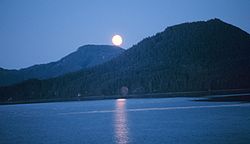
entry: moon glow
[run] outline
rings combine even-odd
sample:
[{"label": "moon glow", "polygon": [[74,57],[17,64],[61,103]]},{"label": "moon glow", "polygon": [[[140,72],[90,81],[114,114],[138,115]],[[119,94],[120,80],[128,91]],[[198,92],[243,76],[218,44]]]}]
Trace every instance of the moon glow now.
[{"label": "moon glow", "polygon": [[112,43],[117,46],[120,46],[121,45],[123,41],[121,36],[119,35],[114,35],[112,38]]}]

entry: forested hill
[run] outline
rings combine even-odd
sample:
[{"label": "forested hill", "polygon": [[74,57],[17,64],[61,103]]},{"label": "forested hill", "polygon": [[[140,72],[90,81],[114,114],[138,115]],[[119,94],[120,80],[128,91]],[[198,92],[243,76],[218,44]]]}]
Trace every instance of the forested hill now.
[{"label": "forested hill", "polygon": [[0,67],[0,86],[3,86],[17,83],[26,80],[34,78],[41,79],[45,79],[54,77],[62,75],[70,72],[74,72],[83,69],[91,67],[105,62],[117,56],[125,50],[119,47],[118,47],[106,45],[86,45],[78,48],[78,50],[64,57],[58,61],[45,64],[36,65],[26,68],[18,70],[11,70],[1,69]]},{"label": "forested hill", "polygon": [[227,89],[250,88],[250,35],[238,28],[222,21],[218,19],[212,19],[212,20],[188,23],[181,24],[169,27],[162,32],[150,37],[146,38],[117,57],[101,65],[89,69],[52,79],[44,80],[32,80],[16,85],[0,88],[1,101],[7,101],[12,95],[12,100],[26,100],[75,97],[80,94],[81,96],[102,95],[114,95],[118,94],[121,87],[126,86],[129,90],[129,94],[169,92],[191,91],[210,90]]}]

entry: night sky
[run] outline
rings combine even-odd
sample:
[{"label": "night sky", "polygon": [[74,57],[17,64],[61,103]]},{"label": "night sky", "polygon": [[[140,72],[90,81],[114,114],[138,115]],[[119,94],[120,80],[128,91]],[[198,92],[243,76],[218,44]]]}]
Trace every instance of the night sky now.
[{"label": "night sky", "polygon": [[18,69],[37,64],[45,63],[58,60],[64,56],[74,51],[80,46],[88,44],[112,44],[111,39],[113,35],[120,34],[123,38],[124,42],[121,47],[127,49],[141,40],[146,37],[154,35],[155,33],[163,31],[166,27],[185,22],[189,22],[217,18],[237,26],[250,33],[250,0],[158,0],[68,0],[0,0],[0,67],[11,69]]}]

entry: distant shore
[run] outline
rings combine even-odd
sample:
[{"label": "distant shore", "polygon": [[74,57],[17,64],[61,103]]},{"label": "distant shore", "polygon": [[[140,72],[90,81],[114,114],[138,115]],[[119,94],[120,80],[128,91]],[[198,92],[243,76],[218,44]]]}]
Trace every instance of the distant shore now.
[{"label": "distant shore", "polygon": [[125,98],[123,99],[139,98],[165,98],[186,97],[200,97],[205,99],[199,100],[195,100],[198,101],[225,102],[239,101],[244,102],[250,102],[250,89],[232,89],[230,90],[221,90],[201,91],[180,92],[155,93],[143,94],[131,94],[124,96],[116,95],[106,96],[108,95],[96,96],[84,96],[71,98],[67,98],[47,99],[42,99],[23,101],[16,101],[0,102],[0,106],[1,105],[24,104],[39,103],[58,102],[77,101],[79,101],[98,100],[113,99],[118,99]]}]

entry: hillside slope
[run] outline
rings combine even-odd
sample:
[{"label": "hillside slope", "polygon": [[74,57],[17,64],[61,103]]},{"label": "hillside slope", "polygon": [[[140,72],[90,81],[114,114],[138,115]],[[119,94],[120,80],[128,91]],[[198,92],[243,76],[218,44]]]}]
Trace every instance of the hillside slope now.
[{"label": "hillside slope", "polygon": [[71,72],[79,71],[78,70],[87,68],[103,63],[115,57],[123,52],[125,50],[118,47],[106,45],[84,45],[86,46],[79,47],[78,50],[64,57],[58,61],[45,64],[36,65],[26,68],[18,70],[11,70],[1,69],[0,67],[0,86],[8,85],[17,83],[25,80],[34,78],[41,79],[45,79],[54,77],[62,75]]},{"label": "hillside slope", "polygon": [[166,30],[151,37],[146,38],[131,48],[112,60],[105,63],[89,69],[52,79],[42,81],[38,80],[32,80],[13,86],[0,88],[1,101],[6,101],[11,95],[14,100],[26,100],[77,97],[80,93],[81,96],[102,95],[114,95],[119,94],[120,87],[124,86],[128,87],[130,94],[154,93],[163,92],[197,91],[204,90],[236,89],[241,88],[250,88],[250,35],[238,28],[222,21],[218,19],[211,19],[213,20],[188,23],[181,24],[169,27]]}]

